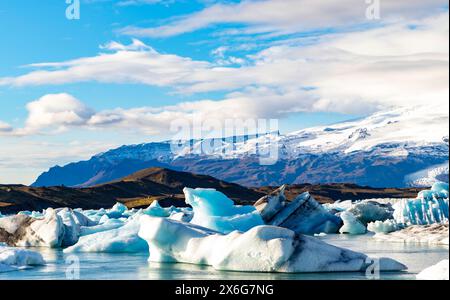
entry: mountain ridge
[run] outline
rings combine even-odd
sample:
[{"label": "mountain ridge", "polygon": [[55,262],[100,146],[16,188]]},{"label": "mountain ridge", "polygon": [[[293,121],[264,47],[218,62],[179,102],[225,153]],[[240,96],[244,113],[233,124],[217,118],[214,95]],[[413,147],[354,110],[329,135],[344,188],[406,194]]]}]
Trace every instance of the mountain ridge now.
[{"label": "mountain ridge", "polygon": [[[448,113],[442,110],[425,109],[418,107],[376,113],[365,118],[324,126],[309,128],[283,135],[271,133],[260,136],[253,136],[244,141],[234,138],[220,139],[213,149],[212,153],[204,154],[201,149],[212,140],[193,140],[179,153],[171,153],[171,141],[124,146],[95,155],[89,160],[51,168],[38,177],[32,186],[46,186],[63,184],[69,186],[90,186],[120,178],[147,167],[158,166],[177,170],[210,175],[223,180],[247,186],[260,186],[288,184],[345,182],[378,187],[403,187],[413,185],[427,186],[436,179],[426,177],[446,178],[448,161]],[[256,151],[265,146],[263,142],[268,140],[277,145],[279,159],[272,165],[261,165]],[[429,169],[433,166],[440,166],[434,169]]]}]

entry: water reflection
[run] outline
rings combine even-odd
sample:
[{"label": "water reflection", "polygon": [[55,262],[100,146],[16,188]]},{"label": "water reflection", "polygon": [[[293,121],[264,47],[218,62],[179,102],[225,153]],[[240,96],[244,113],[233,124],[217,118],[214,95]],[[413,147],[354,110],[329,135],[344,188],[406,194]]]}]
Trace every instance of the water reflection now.
[{"label": "water reflection", "polygon": [[[142,279],[147,280],[170,279],[191,279],[206,280],[215,279],[226,280],[230,279],[253,280],[300,279],[356,279],[366,279],[365,273],[322,273],[300,274],[270,273],[261,273],[216,271],[212,267],[187,264],[153,263],[147,261],[148,253],[129,254],[83,253],[76,254],[79,261],[80,279]],[[449,257],[448,246],[439,246],[382,242],[372,239],[370,235],[359,236],[339,235],[329,235],[321,238],[327,242],[335,245],[366,253],[371,256],[388,256],[406,264],[409,268],[407,272],[387,273],[382,273],[381,279],[415,279],[415,274],[423,269]],[[66,279],[66,271],[69,266],[67,260],[69,255],[57,249],[38,248],[34,249],[40,252],[48,263],[46,266],[6,273],[0,273],[0,280],[7,279]]]}]

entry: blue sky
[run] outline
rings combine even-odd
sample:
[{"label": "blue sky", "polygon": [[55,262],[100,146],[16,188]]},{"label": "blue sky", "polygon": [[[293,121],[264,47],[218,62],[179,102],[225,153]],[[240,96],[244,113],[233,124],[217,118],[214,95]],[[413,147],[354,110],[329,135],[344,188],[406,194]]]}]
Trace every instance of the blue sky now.
[{"label": "blue sky", "polygon": [[[221,120],[229,118],[279,118],[280,130],[285,133],[307,127],[328,124],[367,115],[378,110],[426,101],[442,101],[442,94],[448,93],[448,70],[448,35],[448,2],[436,0],[426,1],[381,1],[378,18],[367,17],[369,5],[363,0],[323,1],[301,0],[218,1],[210,0],[81,0],[80,20],[67,20],[65,0],[6,0],[0,2],[1,45],[0,50],[0,146],[0,183],[31,183],[38,174],[54,165],[88,158],[95,153],[124,144],[154,141],[170,138],[169,123],[175,118],[209,117]],[[399,78],[404,84],[393,85]]]}]

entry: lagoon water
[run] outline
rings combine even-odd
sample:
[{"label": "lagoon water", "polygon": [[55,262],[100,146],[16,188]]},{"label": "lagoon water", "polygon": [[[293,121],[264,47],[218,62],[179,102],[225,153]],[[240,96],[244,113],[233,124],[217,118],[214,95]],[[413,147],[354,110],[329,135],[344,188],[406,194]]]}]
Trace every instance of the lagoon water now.
[{"label": "lagoon water", "polygon": [[[300,274],[235,272],[217,271],[210,267],[185,264],[171,264],[151,263],[147,262],[148,253],[130,254],[78,253],[75,258],[79,261],[80,279],[127,279],[152,280],[161,279],[168,280],[172,279],[223,280],[238,280],[307,279],[323,280],[358,279],[368,279],[364,273],[322,273]],[[449,257],[448,246],[393,243],[382,242],[372,239],[370,234],[360,236],[338,235],[328,235],[320,238],[332,244],[365,253],[372,257],[385,256],[393,258],[408,266],[408,270],[404,272],[382,273],[379,279],[415,279],[415,275],[423,269]],[[46,266],[5,273],[0,273],[0,280],[15,279],[68,279],[67,275],[72,276],[73,257],[57,249],[36,248],[36,250],[42,253],[47,262]]]}]

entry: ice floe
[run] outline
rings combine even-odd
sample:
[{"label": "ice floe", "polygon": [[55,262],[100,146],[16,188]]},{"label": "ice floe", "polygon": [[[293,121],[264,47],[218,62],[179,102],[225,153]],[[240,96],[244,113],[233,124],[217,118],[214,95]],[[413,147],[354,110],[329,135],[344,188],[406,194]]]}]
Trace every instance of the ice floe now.
[{"label": "ice floe", "polygon": [[441,261],[435,265],[429,267],[420,272],[416,277],[417,279],[424,280],[449,280],[449,260],[447,259]]},{"label": "ice floe", "polygon": [[355,235],[361,234],[365,234],[367,232],[366,228],[352,213],[348,211],[345,211],[340,214],[341,219],[343,220],[344,224],[339,230],[340,233],[345,233]]},{"label": "ice floe", "polygon": [[[158,218],[142,215],[139,236],[148,242],[150,251],[149,260],[155,262],[179,262],[206,265],[210,265],[219,270],[271,272],[328,272],[351,271],[365,271],[372,261],[364,254],[330,245],[316,238],[296,233],[291,230],[279,227],[263,225],[254,227],[245,232],[234,231],[227,234],[222,234],[194,224],[181,222],[165,218]],[[398,271],[406,269],[404,265],[394,260],[387,258],[380,258],[380,271]]]},{"label": "ice floe", "polygon": [[234,205],[234,202],[222,193],[213,189],[206,189],[200,188],[194,189],[188,188],[184,188],[185,200],[186,203],[192,206],[194,213],[191,223],[224,233],[228,233],[235,230],[246,231],[253,227],[264,224],[264,221],[254,206],[244,206]]},{"label": "ice floe", "polygon": [[0,272],[6,272],[18,270],[28,268],[34,266],[44,265],[45,262],[41,254],[33,251],[22,249],[18,249],[6,247],[0,245]]}]

